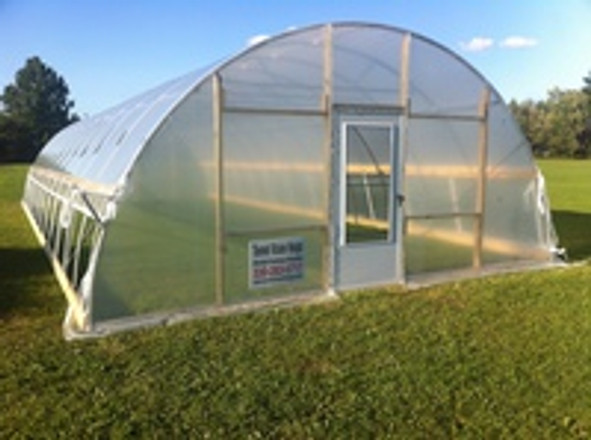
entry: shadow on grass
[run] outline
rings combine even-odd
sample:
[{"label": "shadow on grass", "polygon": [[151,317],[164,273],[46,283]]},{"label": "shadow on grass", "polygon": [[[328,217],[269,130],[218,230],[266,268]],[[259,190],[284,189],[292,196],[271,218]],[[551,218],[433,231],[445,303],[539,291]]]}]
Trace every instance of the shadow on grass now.
[{"label": "shadow on grass", "polygon": [[568,211],[559,211],[552,211],[553,220],[559,239],[560,246],[566,249],[569,260],[573,261],[591,258],[591,213],[587,213]]},{"label": "shadow on grass", "polygon": [[47,300],[45,296],[48,287],[53,289],[54,283],[49,265],[41,250],[34,248],[21,248],[17,249],[9,248],[0,248],[0,318],[19,313],[25,310],[45,308]]}]

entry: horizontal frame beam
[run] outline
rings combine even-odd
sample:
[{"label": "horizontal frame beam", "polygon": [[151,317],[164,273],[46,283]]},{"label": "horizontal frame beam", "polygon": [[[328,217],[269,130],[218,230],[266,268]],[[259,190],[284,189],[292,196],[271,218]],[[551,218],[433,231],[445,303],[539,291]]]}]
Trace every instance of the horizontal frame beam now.
[{"label": "horizontal frame beam", "polygon": [[441,213],[433,214],[411,215],[407,215],[405,220],[426,220],[449,219],[453,219],[464,218],[475,217],[479,216],[479,213],[475,211],[476,212],[461,212]]},{"label": "horizontal frame beam", "polygon": [[46,178],[56,183],[68,184],[91,194],[101,195],[111,197],[117,193],[118,189],[118,185],[110,185],[94,182],[68,174],[63,173],[49,169],[36,166],[33,166],[29,174],[29,178],[33,177],[40,182]]},{"label": "horizontal frame beam", "polygon": [[[318,173],[325,172],[324,166],[319,163],[293,163],[250,161],[228,161],[224,163],[224,169],[235,171],[297,172]],[[405,174],[408,178],[418,176],[448,178],[479,178],[479,169],[477,165],[472,166],[464,165],[406,165]],[[505,167],[490,167],[486,169],[487,178],[508,179],[526,179],[535,178],[537,174],[536,169],[520,169]],[[351,174],[377,174],[374,165],[352,164],[347,167],[347,172]],[[199,167],[212,168],[216,165],[212,162],[200,162]],[[384,165],[379,168],[381,173],[390,174],[390,166]]]},{"label": "horizontal frame beam", "polygon": [[365,116],[365,115],[374,117],[385,116],[398,116],[403,115],[407,108],[402,105],[370,104],[338,103],[340,104],[333,104],[334,113],[346,116]]},{"label": "horizontal frame beam", "polygon": [[323,109],[309,109],[265,108],[243,107],[226,106],[222,110],[223,113],[250,114],[271,115],[294,116],[326,116],[327,112]]},{"label": "horizontal frame beam", "polygon": [[326,229],[326,225],[319,224],[317,225],[309,225],[290,227],[269,228],[263,229],[255,228],[257,229],[249,229],[230,231],[226,231],[226,237],[239,237],[252,235],[273,234],[279,234],[303,232],[318,231],[322,231]]},{"label": "horizontal frame beam", "polygon": [[413,112],[409,114],[409,119],[418,119],[441,120],[449,120],[463,122],[483,122],[483,117],[479,115],[462,115],[430,113]]}]

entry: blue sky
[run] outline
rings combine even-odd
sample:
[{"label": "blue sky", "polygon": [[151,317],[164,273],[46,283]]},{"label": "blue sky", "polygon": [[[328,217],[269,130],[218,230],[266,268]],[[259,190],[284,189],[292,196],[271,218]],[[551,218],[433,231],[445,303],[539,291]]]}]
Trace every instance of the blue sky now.
[{"label": "blue sky", "polygon": [[543,98],[550,87],[581,88],[583,78],[591,69],[591,0],[274,0],[0,0],[0,90],[13,81],[15,73],[29,56],[38,55],[67,80],[78,114],[93,114],[163,82],[233,54],[245,47],[249,38],[258,35],[272,35],[290,28],[331,21],[349,20],[379,22],[409,29],[434,39],[451,49],[472,64],[489,79],[506,99]]}]

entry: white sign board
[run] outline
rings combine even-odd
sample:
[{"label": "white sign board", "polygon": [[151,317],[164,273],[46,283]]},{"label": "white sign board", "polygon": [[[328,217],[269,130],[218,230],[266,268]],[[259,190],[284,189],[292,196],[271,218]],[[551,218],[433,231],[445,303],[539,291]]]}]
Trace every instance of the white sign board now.
[{"label": "white sign board", "polygon": [[261,240],[251,240],[248,245],[249,273],[249,288],[259,288],[271,286],[281,283],[288,283],[298,281],[304,279],[304,256],[305,252],[304,239],[300,237],[284,237],[280,238]]}]

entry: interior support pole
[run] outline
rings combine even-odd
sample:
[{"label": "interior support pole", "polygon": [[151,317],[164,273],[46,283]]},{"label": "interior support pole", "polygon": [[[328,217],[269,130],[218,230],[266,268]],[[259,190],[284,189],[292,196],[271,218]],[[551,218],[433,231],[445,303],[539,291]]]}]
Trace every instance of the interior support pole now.
[{"label": "interior support pole", "polygon": [[323,89],[321,107],[324,117],[324,159],[325,185],[324,216],[323,221],[324,227],[323,250],[323,260],[322,281],[324,290],[328,292],[332,292],[333,284],[331,275],[334,271],[332,253],[332,242],[331,238],[333,235],[332,214],[333,210],[332,203],[332,128],[333,121],[332,108],[333,80],[333,28],[331,24],[326,24],[324,31],[323,72]]},{"label": "interior support pole", "polygon": [[225,253],[224,208],[223,161],[223,128],[222,124],[223,120],[223,91],[222,80],[219,74],[214,74],[212,78],[212,86],[213,90],[212,99],[213,127],[213,145],[215,168],[214,185],[215,183],[215,290],[216,302],[219,306],[223,304],[225,283]]},{"label": "interior support pole", "polygon": [[408,152],[408,127],[410,115],[410,54],[412,37],[410,33],[406,33],[403,37],[401,44],[400,59],[399,92],[399,106],[404,110],[400,122],[400,149],[397,160],[401,163],[396,167],[399,171],[397,178],[397,190],[396,199],[397,207],[396,211],[397,215],[396,223],[397,229],[397,239],[396,272],[398,279],[404,283],[406,276],[405,254],[403,241],[406,231],[406,217],[404,199],[406,192],[406,167]]},{"label": "interior support pole", "polygon": [[475,243],[473,253],[473,267],[478,268],[482,267],[482,258],[484,221],[486,209],[486,189],[487,177],[488,155],[488,141],[489,123],[488,118],[491,95],[490,88],[487,87],[483,90],[479,105],[479,113],[480,121],[479,125],[478,148],[479,153],[478,160],[478,176],[476,200],[476,214],[474,229],[474,235]]},{"label": "interior support pole", "polygon": [[411,35],[412,34],[406,33],[403,37],[401,45],[400,72],[399,81],[399,105],[408,112],[409,110],[409,99],[410,57]]}]

